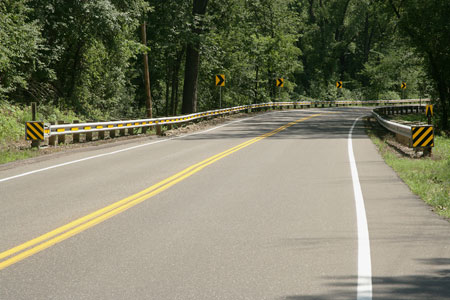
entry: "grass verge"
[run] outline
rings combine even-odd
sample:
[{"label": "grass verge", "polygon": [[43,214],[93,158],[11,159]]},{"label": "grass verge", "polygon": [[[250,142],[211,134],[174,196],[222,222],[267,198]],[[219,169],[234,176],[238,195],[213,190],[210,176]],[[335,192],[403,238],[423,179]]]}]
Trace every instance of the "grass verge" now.
[{"label": "grass verge", "polygon": [[20,160],[35,157],[40,155],[39,151],[35,149],[14,150],[5,149],[1,149],[0,152],[0,165],[18,160]]},{"label": "grass verge", "polygon": [[388,133],[376,123],[366,120],[368,134],[378,149],[387,164],[394,169],[399,176],[410,188],[412,192],[421,198],[432,207],[440,215],[450,221],[450,137],[444,134],[440,136],[435,136],[435,144],[432,157],[426,158],[413,158],[401,155],[389,146],[386,142],[389,137]]}]

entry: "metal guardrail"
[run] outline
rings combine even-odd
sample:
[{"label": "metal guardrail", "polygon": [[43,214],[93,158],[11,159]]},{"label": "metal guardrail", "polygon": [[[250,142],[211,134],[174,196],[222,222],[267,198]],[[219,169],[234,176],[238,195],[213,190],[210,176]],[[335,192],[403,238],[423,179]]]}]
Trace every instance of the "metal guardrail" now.
[{"label": "metal guardrail", "polygon": [[401,106],[391,106],[379,107],[373,110],[372,114],[377,120],[379,124],[388,130],[396,134],[397,140],[406,145],[415,149],[421,148],[426,149],[426,153],[430,154],[431,152],[430,148],[434,146],[434,129],[432,125],[409,125],[401,124],[384,119],[380,114],[386,115],[393,114],[402,114],[412,112],[420,113],[418,111],[425,112],[425,105],[403,105]]},{"label": "metal guardrail", "polygon": [[328,105],[333,106],[372,105],[405,104],[406,103],[424,103],[429,101],[429,99],[407,99],[403,100],[378,100],[356,101],[302,101],[274,102],[239,106],[228,108],[213,110],[186,115],[171,117],[130,120],[125,120],[101,122],[92,122],[65,124],[57,124],[57,125],[45,123],[45,138],[53,137],[52,139],[60,135],[62,139],[66,135],[74,135],[83,134],[90,135],[92,140],[92,133],[97,132],[103,135],[102,132],[109,131],[111,136],[115,136],[115,131],[129,129],[131,130],[141,128],[144,133],[148,127],[155,127],[159,128],[163,125],[170,125],[184,123],[202,119],[235,113],[243,111],[248,111],[264,109],[271,109],[293,106],[293,108],[316,107]]},{"label": "metal guardrail", "polygon": [[384,119],[375,111],[377,110],[372,110],[372,115],[377,119],[378,123],[388,130],[395,133],[405,137],[409,139],[409,141],[412,137],[411,132],[411,126],[409,126],[390,121]]}]

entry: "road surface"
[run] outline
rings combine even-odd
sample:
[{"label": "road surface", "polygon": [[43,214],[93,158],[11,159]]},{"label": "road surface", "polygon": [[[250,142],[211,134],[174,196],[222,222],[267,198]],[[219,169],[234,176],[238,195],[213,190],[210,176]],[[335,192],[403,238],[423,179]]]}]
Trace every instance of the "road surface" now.
[{"label": "road surface", "polygon": [[319,299],[450,299],[450,224],[433,213],[397,176],[383,161],[364,131],[363,121],[356,119],[369,113],[368,108],[331,108],[272,112],[234,121],[208,131],[177,138],[143,138],[109,148],[94,147],[0,170],[0,299]]}]

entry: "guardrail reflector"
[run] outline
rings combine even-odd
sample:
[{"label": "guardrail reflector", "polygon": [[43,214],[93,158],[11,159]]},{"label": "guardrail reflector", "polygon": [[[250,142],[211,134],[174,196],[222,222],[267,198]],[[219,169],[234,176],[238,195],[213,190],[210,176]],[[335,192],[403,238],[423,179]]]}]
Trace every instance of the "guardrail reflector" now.
[{"label": "guardrail reflector", "polygon": [[42,122],[26,122],[26,140],[39,140],[43,141],[44,139],[44,123]]},{"label": "guardrail reflector", "polygon": [[433,126],[414,126],[411,129],[412,131],[413,148],[426,147],[434,147],[434,133]]}]

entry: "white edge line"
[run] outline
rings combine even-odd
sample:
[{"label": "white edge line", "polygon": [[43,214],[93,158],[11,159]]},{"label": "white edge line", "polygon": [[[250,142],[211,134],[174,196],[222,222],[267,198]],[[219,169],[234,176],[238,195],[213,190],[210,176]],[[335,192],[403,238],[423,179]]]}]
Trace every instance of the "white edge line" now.
[{"label": "white edge line", "polygon": [[352,177],[356,211],[357,221],[358,243],[358,269],[357,292],[357,300],[372,300],[372,277],[371,264],[370,243],[368,227],[364,202],[357,169],[353,150],[352,139],[352,134],[355,126],[361,117],[359,117],[354,122],[348,134],[348,152]]},{"label": "white edge line", "polygon": [[[22,177],[41,172],[61,167],[81,162],[93,159],[111,155],[151,145],[164,142],[171,141],[171,140],[184,138],[190,136],[201,134],[215,130],[232,124],[252,119],[261,116],[261,115],[245,118],[227,123],[219,126],[202,131],[174,137],[161,140],[138,145],[123,149],[111,152],[101,154],[84,158],[63,163],[44,168],[39,169],[23,173],[6,178],[0,179],[0,183],[3,182]],[[274,112],[270,112],[263,115],[275,113]]]}]

